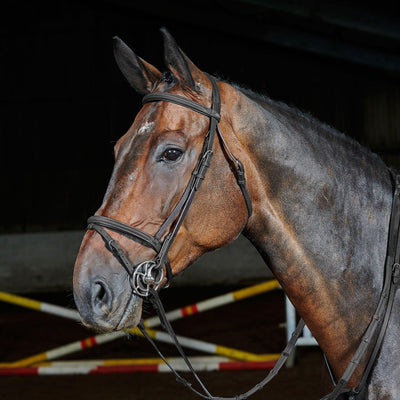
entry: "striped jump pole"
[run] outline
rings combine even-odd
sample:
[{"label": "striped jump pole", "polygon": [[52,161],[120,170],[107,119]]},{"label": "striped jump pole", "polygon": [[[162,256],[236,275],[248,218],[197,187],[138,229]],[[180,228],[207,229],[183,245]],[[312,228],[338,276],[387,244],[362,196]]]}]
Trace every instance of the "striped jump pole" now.
[{"label": "striped jump pole", "polygon": [[[102,334],[61,346],[57,348],[9,363],[1,363],[0,367],[24,367],[33,365],[37,363],[54,360],[61,357],[81,350],[87,348],[114,340],[116,336],[123,337],[127,333],[123,331]],[[264,354],[260,355],[239,350],[199,340],[193,339],[178,335],[177,337],[182,346],[210,354],[225,356],[234,359],[244,361],[273,361],[279,359],[279,354]],[[152,339],[165,343],[171,344],[175,343],[166,332],[151,329],[147,329],[147,332]],[[127,331],[131,334],[143,336],[138,328],[132,328]]]},{"label": "striped jump pole", "polygon": [[28,308],[47,313],[61,317],[74,320],[76,321],[80,321],[79,313],[75,310],[69,309],[59,306],[54,305],[44,302],[39,301],[16,295],[0,291],[0,301],[1,301]]},{"label": "striped jump pole", "polygon": [[[280,355],[276,353],[268,354],[256,354],[219,345],[195,339],[188,338],[177,334],[176,336],[181,346],[211,354],[229,357],[228,358],[245,361],[273,361],[278,359]],[[147,333],[153,339],[165,343],[172,344],[174,343],[168,333],[150,329],[146,329]],[[140,331],[136,328],[129,330],[129,332],[134,334],[141,335]]]},{"label": "striped jump pole", "polygon": [[[279,288],[280,286],[277,280],[271,280],[262,283],[221,295],[184,307],[173,310],[166,313],[167,318],[171,321],[174,321],[198,313],[202,312],[238,301]],[[151,328],[160,324],[157,316],[146,319],[144,323],[146,327]]]},{"label": "striped jump pole", "polygon": [[[263,293],[279,288],[280,286],[277,280],[271,280],[266,282],[214,297],[213,298],[167,312],[166,315],[170,321],[176,320],[201,312],[215,308]],[[73,320],[80,321],[79,313],[75,310],[69,309],[62,307],[16,295],[0,291],[0,300],[9,303],[36,310]],[[144,320],[145,326],[151,328],[160,324],[157,316]]]},{"label": "striped jump pole", "polygon": [[9,363],[0,363],[0,367],[8,367],[13,368],[30,366],[39,363],[59,358],[81,350],[112,341],[118,338],[126,336],[126,332],[122,331],[114,332],[96,335],[83,340],[73,342],[38,354]]},{"label": "striped jump pole", "polygon": [[[276,280],[272,280],[235,291],[168,312],[167,317],[172,321],[240,300],[278,288],[279,284]],[[22,367],[48,360],[53,360],[80,350],[86,348],[108,342],[124,336],[125,332],[121,331],[93,336],[83,340],[75,342],[10,363],[4,363],[0,365],[4,367]],[[198,340],[187,338],[182,336],[178,336],[182,346],[206,352],[230,357],[236,359],[247,361],[259,361],[267,359],[267,361],[276,359],[276,354],[268,355],[259,355],[238,350]],[[79,313],[77,311],[11,294],[0,291],[0,300],[13,304],[63,317],[74,320],[80,321]],[[148,333],[153,339],[167,343],[172,343],[169,335],[163,332],[148,329]],[[151,317],[144,321],[146,327],[150,328],[160,324],[158,317]],[[142,335],[136,327],[127,331],[136,335]]]},{"label": "striped jump pole", "polygon": [[[14,368],[0,367],[0,375],[79,375],[118,373],[145,372],[170,372],[170,369],[165,365],[161,359],[125,359],[123,360],[82,360],[51,362],[43,363],[35,366]],[[204,371],[215,371],[272,369],[276,361],[257,361],[253,362],[243,361],[233,361],[225,357],[190,357],[190,361],[195,371],[199,372]],[[175,370],[181,372],[189,372],[188,367],[181,358],[168,358],[168,362],[172,365]]]}]

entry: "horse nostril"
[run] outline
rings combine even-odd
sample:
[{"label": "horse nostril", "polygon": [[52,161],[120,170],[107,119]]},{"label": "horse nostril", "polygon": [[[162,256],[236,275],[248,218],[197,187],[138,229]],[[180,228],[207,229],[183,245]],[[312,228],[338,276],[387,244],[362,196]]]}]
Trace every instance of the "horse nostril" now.
[{"label": "horse nostril", "polygon": [[94,286],[93,295],[93,305],[99,307],[100,307],[104,305],[108,305],[111,301],[111,294],[108,287],[103,282],[99,281],[97,281]]}]

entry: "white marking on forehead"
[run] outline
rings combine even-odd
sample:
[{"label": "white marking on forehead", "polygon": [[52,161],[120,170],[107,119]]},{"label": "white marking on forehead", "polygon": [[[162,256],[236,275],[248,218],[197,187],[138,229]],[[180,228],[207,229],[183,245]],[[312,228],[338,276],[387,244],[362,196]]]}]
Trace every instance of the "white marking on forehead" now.
[{"label": "white marking on forehead", "polygon": [[141,135],[150,132],[150,131],[153,127],[155,123],[153,122],[148,122],[148,121],[138,129],[138,134]]}]

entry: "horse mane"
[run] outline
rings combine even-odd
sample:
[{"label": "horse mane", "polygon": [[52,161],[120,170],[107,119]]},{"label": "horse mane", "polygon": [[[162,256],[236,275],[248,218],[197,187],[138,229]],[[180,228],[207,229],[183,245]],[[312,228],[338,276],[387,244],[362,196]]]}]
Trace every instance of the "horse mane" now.
[{"label": "horse mane", "polygon": [[312,132],[318,136],[328,137],[338,145],[350,152],[353,157],[356,154],[373,162],[383,163],[379,156],[360,144],[358,141],[334,128],[328,124],[321,121],[308,112],[303,111],[296,107],[280,101],[271,99],[268,95],[258,93],[249,88],[239,84],[225,81],[245,95],[257,103],[263,108],[274,115],[278,117],[281,122],[284,120],[286,124],[289,124],[298,129],[305,131]]},{"label": "horse mane", "polygon": [[308,112],[300,110],[298,107],[288,104],[282,101],[272,99],[268,95],[259,93],[245,86],[235,83],[229,83],[238,90],[265,108],[266,105],[277,113],[285,116],[307,125],[312,126],[317,130],[321,130],[326,131],[334,135],[349,139],[354,142],[358,143],[353,139],[326,123],[321,121]]}]

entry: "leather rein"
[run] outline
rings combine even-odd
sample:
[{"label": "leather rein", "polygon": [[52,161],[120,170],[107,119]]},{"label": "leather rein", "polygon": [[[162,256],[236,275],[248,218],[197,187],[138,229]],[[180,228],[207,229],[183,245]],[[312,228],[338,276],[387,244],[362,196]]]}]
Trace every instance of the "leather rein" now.
[{"label": "leather rein", "polygon": [[[193,388],[192,384],[178,374],[163,356],[147,333],[142,321],[138,324],[141,331],[180,382],[201,397],[212,400],[244,400],[262,388],[275,377],[288,358],[304,328],[305,322],[301,319],[276,364],[266,377],[261,382],[245,393],[232,397],[215,397],[210,394],[194,370],[188,358],[184,352],[169,322],[158,294],[158,290],[164,278],[164,265],[168,284],[172,281],[173,275],[168,258],[168,252],[187,213],[197,191],[200,187],[211,161],[213,153],[212,148],[216,134],[233,167],[237,182],[245,201],[249,217],[252,213],[252,205],[246,184],[244,168],[242,164],[230,151],[219,129],[221,101],[218,85],[214,77],[207,75],[212,85],[212,106],[209,108],[181,96],[168,93],[151,93],[144,96],[142,103],[164,101],[171,102],[209,117],[209,129],[204,141],[203,146],[184,193],[168,217],[154,236],[114,219],[96,215],[89,218],[87,229],[95,230],[103,239],[107,248],[116,258],[129,275],[133,295],[149,299],[156,311],[163,327],[170,335],[178,351],[202,389],[202,392]],[[364,395],[367,382],[383,341],[394,301],[395,294],[400,284],[400,177],[395,175],[395,189],[390,221],[387,255],[385,265],[383,287],[375,313],[351,361],[338,382],[333,381],[335,387],[333,391],[320,400],[334,400],[343,395],[350,400]],[[134,266],[119,245],[104,228],[111,230],[154,250],[157,254],[152,260],[148,260]],[[359,385],[351,389],[345,387],[372,343],[373,349]],[[171,231],[165,235],[169,227]],[[372,340],[376,337],[374,344]]]}]

